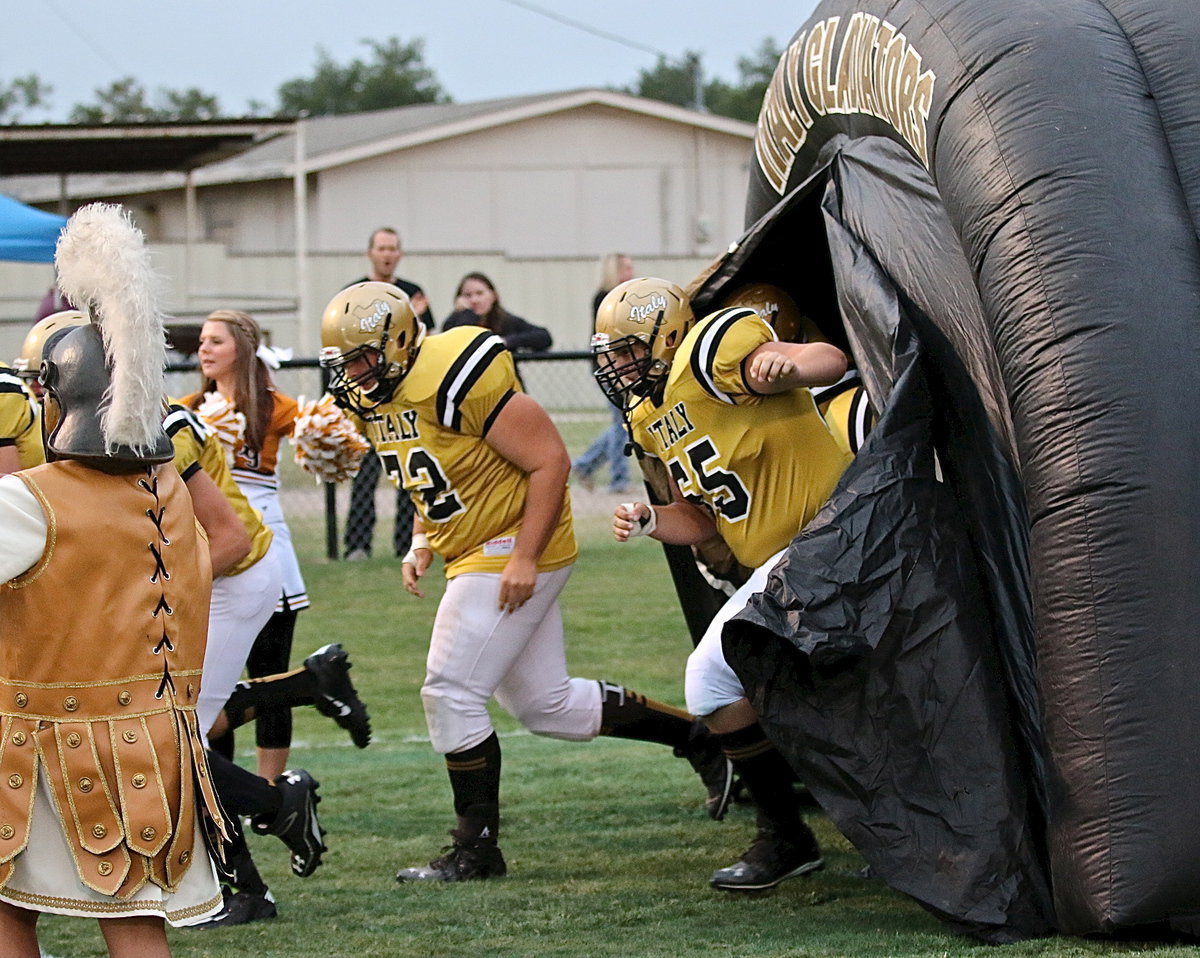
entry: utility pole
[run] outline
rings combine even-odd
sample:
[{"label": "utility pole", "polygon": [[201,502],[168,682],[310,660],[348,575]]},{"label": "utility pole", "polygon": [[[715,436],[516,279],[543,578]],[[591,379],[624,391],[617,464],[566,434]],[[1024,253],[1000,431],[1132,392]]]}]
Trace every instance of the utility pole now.
[{"label": "utility pole", "polygon": [[699,53],[692,53],[687,60],[687,65],[692,73],[693,83],[693,97],[694,109],[700,112],[707,112],[705,100],[702,61]]}]

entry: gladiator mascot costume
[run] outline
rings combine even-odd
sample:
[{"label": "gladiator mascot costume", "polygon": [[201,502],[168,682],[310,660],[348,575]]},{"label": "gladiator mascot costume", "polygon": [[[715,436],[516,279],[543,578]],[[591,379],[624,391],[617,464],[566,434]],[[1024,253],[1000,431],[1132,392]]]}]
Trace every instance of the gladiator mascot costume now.
[{"label": "gladiator mascot costume", "polygon": [[[158,914],[173,924],[190,924],[214,913],[222,904],[207,843],[217,849],[225,832],[196,719],[211,583],[207,540],[194,518],[190,496],[172,463],[172,445],[161,427],[165,343],[142,237],[117,207],[96,204],[74,215],[60,239],[57,260],[60,287],[75,302],[86,305],[91,323],[52,335],[41,356],[47,464],[16,474],[0,505],[32,495],[45,526],[44,548],[26,569],[0,586],[0,900],[31,910],[100,918]],[[0,511],[0,535],[8,536],[11,512]]]}]

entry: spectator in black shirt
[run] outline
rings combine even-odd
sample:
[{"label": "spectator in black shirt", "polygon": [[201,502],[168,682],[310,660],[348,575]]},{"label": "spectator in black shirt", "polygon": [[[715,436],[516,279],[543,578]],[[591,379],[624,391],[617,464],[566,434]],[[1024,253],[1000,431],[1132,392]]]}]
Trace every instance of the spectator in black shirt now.
[{"label": "spectator in black shirt", "polygon": [[435,322],[429,308],[427,297],[420,286],[395,275],[395,270],[405,254],[397,230],[390,227],[380,227],[371,233],[367,253],[371,266],[370,274],[347,285],[368,281],[387,282],[403,290],[409,297],[415,312],[429,331],[434,328]]}]

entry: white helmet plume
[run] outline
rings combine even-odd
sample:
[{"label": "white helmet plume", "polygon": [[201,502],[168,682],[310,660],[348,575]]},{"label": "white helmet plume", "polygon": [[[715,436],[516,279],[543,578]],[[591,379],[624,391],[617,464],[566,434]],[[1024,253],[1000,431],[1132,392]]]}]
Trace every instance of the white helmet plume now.
[{"label": "white helmet plume", "polygon": [[166,347],[163,320],[158,304],[158,282],[142,234],[121,206],[99,203],[83,207],[71,216],[59,239],[56,252],[57,284],[66,297],[90,315],[91,321],[100,331],[112,378],[99,420],[107,449],[123,445],[139,451],[151,448],[160,434],[165,380]]}]

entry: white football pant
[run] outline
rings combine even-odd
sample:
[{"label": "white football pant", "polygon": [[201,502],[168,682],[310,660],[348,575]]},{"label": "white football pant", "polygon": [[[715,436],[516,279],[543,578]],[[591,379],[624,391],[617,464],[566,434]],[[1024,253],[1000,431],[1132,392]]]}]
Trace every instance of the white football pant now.
[{"label": "white football pant", "polygon": [[598,734],[601,722],[600,686],[596,680],[570,678],[566,670],[562,621],[557,598],[569,578],[571,567],[539,574],[533,596],[516,612],[504,613],[498,607],[500,574],[464,573],[449,580],[435,619],[427,661],[427,674],[421,693],[433,749],[440,754],[459,752],[480,744],[494,731],[486,706],[492,697],[521,724],[535,734],[570,740],[589,740]]},{"label": "white football pant", "polygon": [[763,591],[771,570],[783,555],[782,549],[758,567],[747,581],[728,599],[709,624],[701,640],[688,658],[685,675],[685,695],[688,712],[704,718],[723,706],[733,704],[746,696],[741,682],[724,657],[722,641],[722,630],[725,623],[744,608],[753,594]]}]

